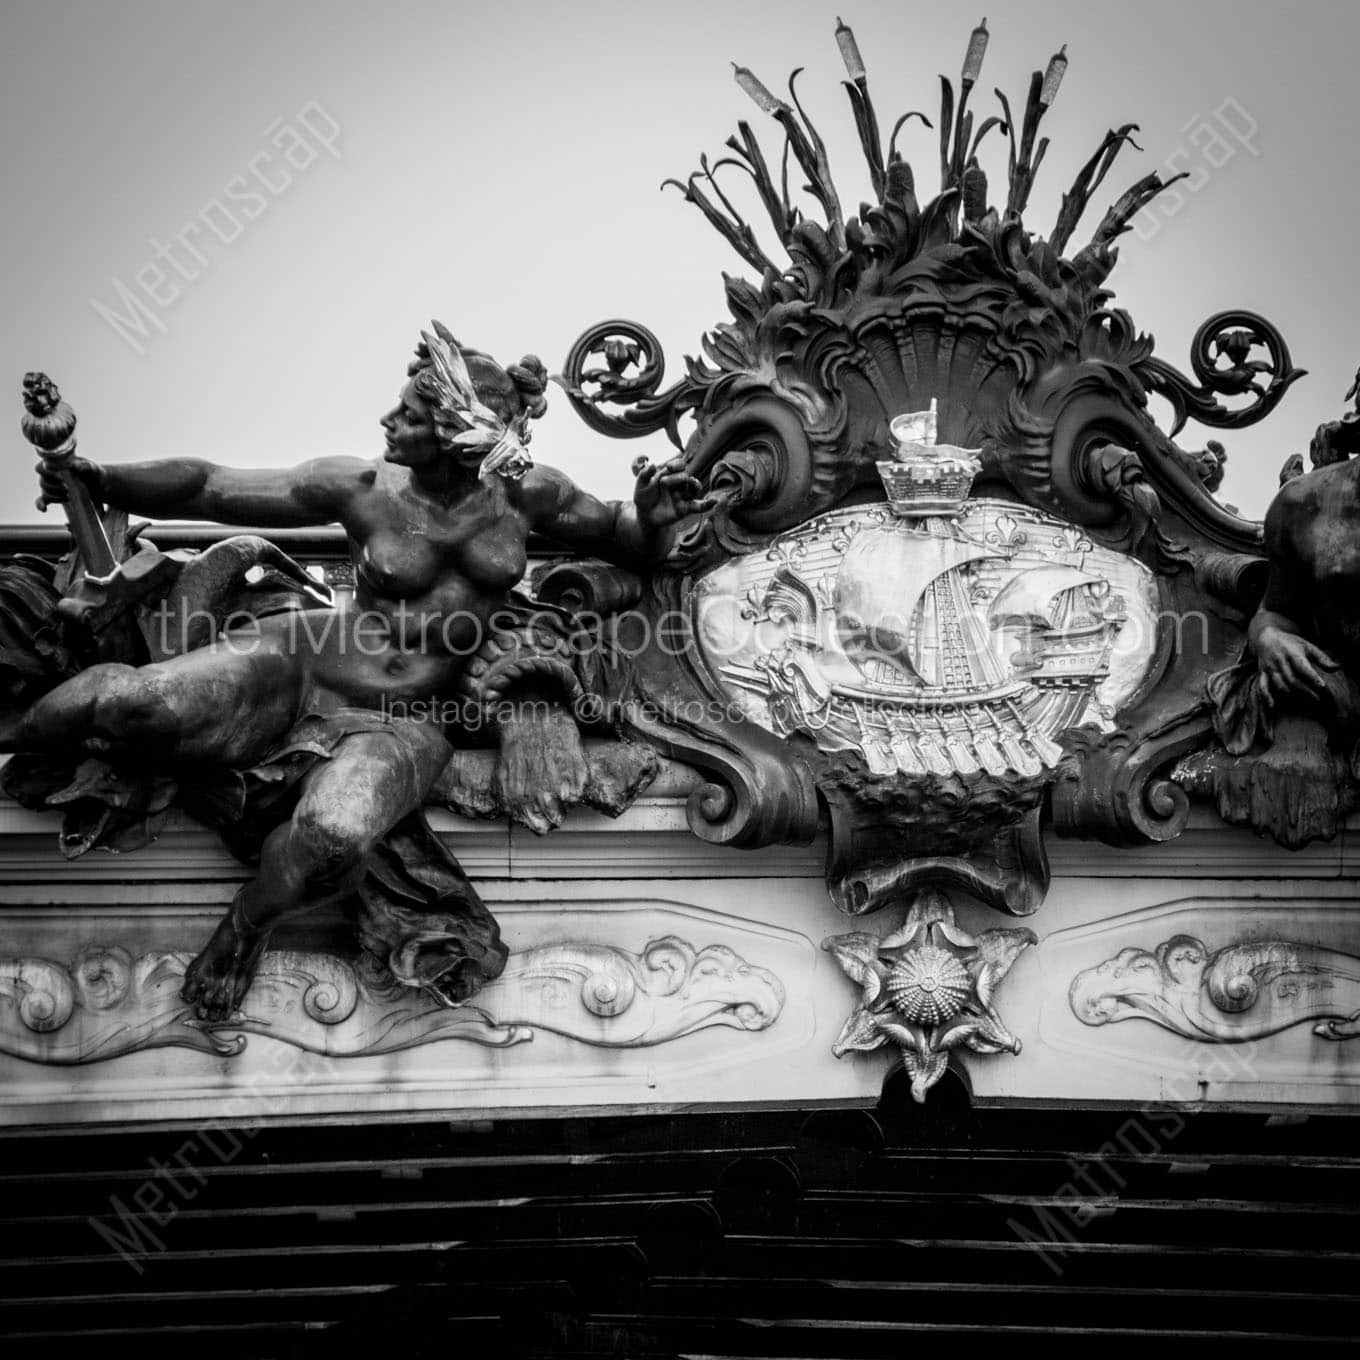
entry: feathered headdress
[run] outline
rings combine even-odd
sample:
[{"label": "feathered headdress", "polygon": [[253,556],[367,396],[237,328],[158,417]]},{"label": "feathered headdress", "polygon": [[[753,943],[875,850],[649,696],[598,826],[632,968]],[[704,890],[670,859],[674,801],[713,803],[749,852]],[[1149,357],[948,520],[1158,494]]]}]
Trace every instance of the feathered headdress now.
[{"label": "feathered headdress", "polygon": [[433,321],[434,334],[423,330],[422,339],[429,358],[436,398],[433,413],[436,430],[441,439],[457,449],[488,450],[479,468],[479,477],[494,472],[507,479],[518,481],[533,464],[526,447],[528,439],[528,412],[523,412],[508,424],[479,398],[464,356],[455,338],[441,322]]}]

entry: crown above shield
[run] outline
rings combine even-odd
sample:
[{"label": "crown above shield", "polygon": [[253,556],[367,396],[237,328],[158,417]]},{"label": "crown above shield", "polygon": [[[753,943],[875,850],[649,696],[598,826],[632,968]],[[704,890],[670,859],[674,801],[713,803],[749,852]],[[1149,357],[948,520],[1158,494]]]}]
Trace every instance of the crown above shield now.
[{"label": "crown above shield", "polygon": [[891,509],[900,517],[953,517],[958,514],[981,467],[980,451],[937,442],[938,420],[936,399],[932,399],[928,410],[902,413],[892,420],[889,428],[895,444],[893,458],[876,463]]}]

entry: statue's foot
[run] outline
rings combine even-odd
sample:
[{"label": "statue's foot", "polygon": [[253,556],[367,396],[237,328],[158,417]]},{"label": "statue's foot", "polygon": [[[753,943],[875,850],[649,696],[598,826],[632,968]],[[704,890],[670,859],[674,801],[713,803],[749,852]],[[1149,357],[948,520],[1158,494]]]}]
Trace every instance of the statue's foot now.
[{"label": "statue's foot", "polygon": [[182,999],[195,1006],[198,1015],[203,1021],[220,1022],[228,1020],[240,1009],[255,975],[268,938],[266,932],[240,932],[229,913],[218,925],[207,946],[187,968],[181,994]]}]

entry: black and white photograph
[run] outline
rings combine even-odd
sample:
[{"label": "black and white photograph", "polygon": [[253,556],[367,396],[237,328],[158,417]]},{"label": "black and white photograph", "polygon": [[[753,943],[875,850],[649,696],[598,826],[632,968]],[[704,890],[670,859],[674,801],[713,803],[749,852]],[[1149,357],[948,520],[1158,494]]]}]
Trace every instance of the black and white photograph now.
[{"label": "black and white photograph", "polygon": [[0,405],[10,410],[0,501],[0,1339],[14,1353],[288,1360],[344,1355],[889,1360],[931,1344],[1135,1346],[1178,1353],[1352,1346],[1360,1337],[1353,1236],[1360,1191],[1360,354],[1355,87],[1360,11],[1350,0],[986,0],[986,14],[903,0],[502,0],[5,0],[0,7],[0,169],[6,188]]}]

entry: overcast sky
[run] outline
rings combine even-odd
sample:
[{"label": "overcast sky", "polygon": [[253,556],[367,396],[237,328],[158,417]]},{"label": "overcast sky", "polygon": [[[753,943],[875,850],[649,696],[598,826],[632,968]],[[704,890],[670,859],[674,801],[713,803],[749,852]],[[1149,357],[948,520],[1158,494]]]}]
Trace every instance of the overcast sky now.
[{"label": "overcast sky", "polygon": [[[763,121],[731,81],[731,60],[751,66],[775,89],[794,65],[807,66],[800,92],[828,139],[843,201],[866,198],[833,32],[838,11],[856,28],[881,116],[937,107],[936,72],[956,74],[975,15],[945,4],[844,0],[838,4],[691,0],[682,5],[604,0],[469,5],[450,0],[365,3],[7,0],[0,22],[0,168],[7,191],[0,368],[12,413],[11,475],[0,481],[0,521],[37,521],[30,459],[18,433],[20,375],[31,367],[50,371],[79,412],[82,453],[111,462],[182,454],[245,466],[287,464],[325,453],[378,454],[378,417],[391,405],[419,330],[434,316],[505,363],[534,350],[555,370],[579,330],[610,315],[634,317],[662,336],[673,371],[724,312],[720,272],[743,267],[692,208],[658,183],[718,151],[739,117]],[[1074,171],[1109,125],[1139,121],[1143,148],[1116,166],[1085,227],[1134,179],[1169,162],[1192,173],[1195,190],[1145,218],[1126,241],[1111,285],[1163,357],[1184,368],[1193,331],[1211,312],[1239,304],[1262,311],[1282,328],[1307,377],[1261,427],[1225,436],[1231,462],[1223,496],[1254,516],[1264,512],[1285,456],[1303,449],[1318,420],[1337,415],[1360,353],[1349,315],[1360,294],[1355,234],[1354,67],[1360,41],[1360,7],[1351,0],[1296,0],[1288,5],[1196,0],[983,0],[993,35],[975,106],[990,111],[994,84],[1022,106],[1028,73],[1066,41],[1072,65],[1045,130],[1054,138],[1026,222],[1045,233]],[[532,451],[602,495],[627,495],[629,461],[642,450],[665,456],[664,439],[622,444],[587,432],[560,397],[538,427]],[[933,188],[934,143],[918,125],[904,143],[924,188]],[[1206,432],[1190,427],[1181,443],[1199,448]]]}]

